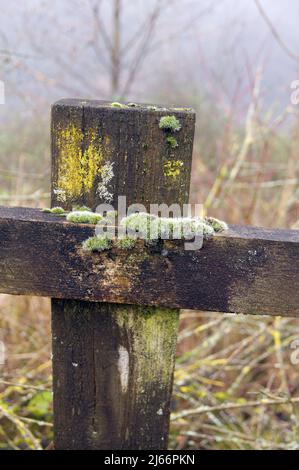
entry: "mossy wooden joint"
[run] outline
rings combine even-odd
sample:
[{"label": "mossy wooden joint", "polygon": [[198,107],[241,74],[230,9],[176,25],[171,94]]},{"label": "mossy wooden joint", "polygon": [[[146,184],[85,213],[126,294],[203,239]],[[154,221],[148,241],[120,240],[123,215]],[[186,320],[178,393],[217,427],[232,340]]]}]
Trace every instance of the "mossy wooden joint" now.
[{"label": "mossy wooden joint", "polygon": [[[172,383],[178,322],[178,310],[155,307],[141,307],[125,305],[84,302],[72,300],[52,300],[54,416],[55,449],[165,449],[167,444]],[[127,207],[133,203],[142,203],[147,209],[151,203],[183,204],[188,202],[191,168],[195,115],[193,109],[133,104],[125,104],[96,101],[61,100],[52,107],[52,205],[58,205],[70,210],[73,204],[85,204],[93,209],[101,202],[116,204],[118,196],[127,196]],[[169,145],[168,137],[175,133],[176,145]],[[170,117],[166,126],[164,117]]]}]

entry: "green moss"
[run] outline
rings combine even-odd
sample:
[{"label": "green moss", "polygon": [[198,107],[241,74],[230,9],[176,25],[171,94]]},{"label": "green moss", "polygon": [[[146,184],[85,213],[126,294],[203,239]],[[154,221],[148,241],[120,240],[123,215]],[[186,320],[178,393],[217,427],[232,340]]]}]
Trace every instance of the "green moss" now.
[{"label": "green moss", "polygon": [[210,237],[215,233],[212,227],[205,223],[203,219],[197,218],[157,218],[155,222],[158,227],[157,229],[159,238],[164,239],[190,239],[196,236],[202,236],[206,239]]},{"label": "green moss", "polygon": [[181,127],[179,120],[174,116],[163,116],[165,117],[161,117],[159,124],[159,128],[168,131],[178,131],[182,128]]},{"label": "green moss", "polygon": [[168,136],[166,139],[167,145],[172,148],[174,148],[178,147],[178,143],[176,139],[172,136]]},{"label": "green moss", "polygon": [[54,207],[51,209],[51,213],[58,214],[64,214],[65,211],[64,210],[62,207]]},{"label": "green moss", "polygon": [[156,217],[147,213],[141,212],[139,213],[135,213],[128,216],[121,220],[121,225],[126,227],[127,231],[136,234],[143,239],[151,239],[151,223]]},{"label": "green moss", "polygon": [[99,252],[103,251],[108,250],[111,248],[112,243],[110,238],[106,236],[97,237],[95,236],[89,238],[83,242],[82,247],[84,251],[95,252]]},{"label": "green moss", "polygon": [[74,211],[69,213],[66,218],[69,222],[77,223],[81,223],[96,224],[101,220],[104,218],[99,214],[98,214],[88,211],[84,210],[86,211]]},{"label": "green moss", "polygon": [[110,106],[117,108],[124,108],[127,106],[123,104],[118,102],[114,102],[110,104],[112,105]]},{"label": "green moss", "polygon": [[175,107],[171,109],[174,109],[172,110],[179,111],[192,111],[192,108],[182,107]]},{"label": "green moss", "polygon": [[136,238],[128,236],[124,236],[126,237],[117,238],[116,241],[116,246],[120,249],[129,250],[135,247],[136,243]]},{"label": "green moss", "polygon": [[202,218],[173,218],[159,217],[146,213],[134,213],[121,220],[121,225],[125,226],[130,234],[130,231],[137,235],[139,238],[152,242],[162,239],[190,239],[196,236],[203,236],[203,238],[207,239],[214,235],[215,231],[212,225]]},{"label": "green moss", "polygon": [[50,213],[60,215],[65,214],[65,212],[63,208],[61,207],[53,207],[52,209],[48,208],[41,209],[43,210],[41,211],[45,213]]},{"label": "green moss", "polygon": [[89,207],[82,205],[84,206],[76,205],[74,206],[73,206],[72,210],[75,211],[87,211],[92,212],[92,211]]},{"label": "green moss", "polygon": [[228,225],[223,221],[220,220],[216,218],[210,217],[205,217],[205,221],[209,226],[213,227],[214,231],[216,232],[220,232],[228,229]]},{"label": "green moss", "polygon": [[118,307],[117,311],[113,313],[114,318],[120,329],[120,334],[123,332],[130,337],[130,347],[134,350],[135,366],[135,370],[139,372],[136,377],[135,388],[136,392],[142,401],[147,385],[155,383],[161,388],[168,386],[171,380],[175,357],[176,346],[179,315],[180,310],[156,307],[149,307],[129,306],[123,305]]}]

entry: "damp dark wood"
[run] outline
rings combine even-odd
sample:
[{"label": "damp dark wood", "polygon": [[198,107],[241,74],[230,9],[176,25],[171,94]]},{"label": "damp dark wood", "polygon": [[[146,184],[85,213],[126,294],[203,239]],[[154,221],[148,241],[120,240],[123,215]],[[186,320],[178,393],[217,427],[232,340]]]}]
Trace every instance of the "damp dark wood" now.
[{"label": "damp dark wood", "polygon": [[202,249],[193,251],[184,250],[183,242],[165,242],[164,248],[149,249],[141,241],[134,249],[127,251],[114,249],[101,253],[87,253],[82,250],[82,242],[94,233],[94,226],[68,223],[62,218],[33,209],[13,208],[0,208],[0,280],[1,292],[12,294],[34,295],[99,302],[158,306],[266,315],[299,316],[299,232],[295,230],[270,230],[252,227],[231,226],[230,230],[205,241]]},{"label": "damp dark wood", "polygon": [[[171,396],[179,315],[178,309],[166,309],[160,305],[149,307],[127,299],[128,305],[121,300],[121,295],[104,295],[104,289],[119,294],[122,290],[131,291],[130,284],[117,286],[117,263],[110,257],[112,272],[103,279],[102,262],[97,256],[95,272],[89,270],[92,259],[81,251],[81,241],[93,231],[88,227],[80,240],[75,241],[77,228],[66,228],[74,231],[69,240],[73,240],[67,251],[61,242],[59,250],[74,267],[59,274],[57,287],[66,282],[71,290],[75,292],[74,274],[78,267],[81,272],[77,281],[86,294],[82,297],[57,290],[52,300],[53,372],[54,407],[54,444],[56,449],[167,449]],[[125,206],[138,203],[149,209],[150,203],[183,204],[188,202],[190,183],[195,114],[191,109],[133,104],[121,105],[100,101],[62,100],[52,106],[52,205],[61,205],[68,210],[75,204],[85,204],[94,209],[98,204],[110,202],[115,210],[119,195],[126,197]],[[160,118],[169,114],[179,121],[180,130],[175,132],[177,145],[172,149],[167,140],[170,132],[160,128]],[[102,291],[98,300],[92,294],[94,282]],[[75,261],[79,252],[87,271],[86,277],[81,262]],[[128,260],[126,270],[137,264]],[[104,282],[100,287],[97,280],[98,275]],[[120,283],[130,281],[119,278]],[[62,240],[57,232],[57,239]]]}]

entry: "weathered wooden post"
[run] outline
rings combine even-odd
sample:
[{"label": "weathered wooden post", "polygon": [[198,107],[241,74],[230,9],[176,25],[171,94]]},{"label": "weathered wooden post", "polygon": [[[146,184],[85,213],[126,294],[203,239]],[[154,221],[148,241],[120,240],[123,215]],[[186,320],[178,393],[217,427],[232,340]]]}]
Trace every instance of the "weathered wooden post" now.
[{"label": "weathered wooden post", "polygon": [[[179,311],[172,309],[52,299],[54,409],[55,449],[167,449],[168,426]],[[52,107],[52,206],[59,205],[69,210],[73,204],[85,204],[94,209],[102,201],[117,203],[117,197],[123,195],[127,197],[127,204],[142,203],[148,208],[150,203],[188,203],[195,115],[192,110],[183,108],[164,108],[134,104],[123,106],[102,102],[90,102],[75,100],[61,100]],[[175,116],[179,124],[176,129],[160,128],[159,123],[162,116]]]}]

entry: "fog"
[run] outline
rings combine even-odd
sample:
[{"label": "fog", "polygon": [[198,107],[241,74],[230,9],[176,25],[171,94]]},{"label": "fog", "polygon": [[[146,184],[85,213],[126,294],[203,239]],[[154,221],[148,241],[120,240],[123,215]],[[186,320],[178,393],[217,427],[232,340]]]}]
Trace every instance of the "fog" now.
[{"label": "fog", "polygon": [[[233,101],[237,102],[238,112],[241,118],[251,98],[252,87],[258,69],[262,75],[261,94],[264,106],[273,108],[278,113],[290,103],[290,83],[299,77],[298,62],[284,49],[284,45],[294,56],[299,50],[299,37],[298,33],[299,11],[298,1],[259,0],[279,36],[277,40],[260,14],[254,0],[192,0],[171,1],[137,0],[121,0],[120,30],[121,59],[118,87],[111,89],[111,56],[109,46],[113,33],[113,1],[69,0],[28,0],[8,2],[1,0],[0,51],[0,79],[4,80],[6,91],[6,106],[0,107],[1,119],[15,112],[29,113],[46,109],[53,101],[62,97],[77,97],[104,99],[124,98],[145,101],[159,100],[192,105],[205,95],[224,109],[231,106]],[[159,11],[151,32],[146,26],[155,7]],[[96,4],[100,20],[96,31],[92,10]],[[129,77],[137,59],[134,76]]]}]

